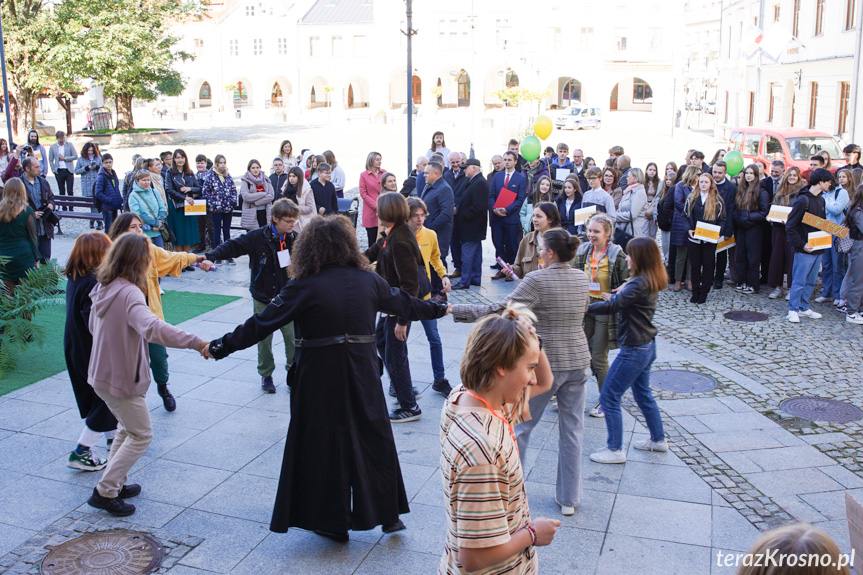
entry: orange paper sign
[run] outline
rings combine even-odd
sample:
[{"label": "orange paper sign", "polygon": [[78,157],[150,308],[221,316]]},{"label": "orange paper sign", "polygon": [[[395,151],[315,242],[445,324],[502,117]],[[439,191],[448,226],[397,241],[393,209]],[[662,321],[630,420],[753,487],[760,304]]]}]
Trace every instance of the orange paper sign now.
[{"label": "orange paper sign", "polygon": [[808,235],[808,245],[815,250],[830,248],[832,244],[832,236],[828,233],[819,231],[817,232],[810,232]]},{"label": "orange paper sign", "polygon": [[819,217],[808,212],[803,215],[802,223],[806,224],[833,235],[835,235],[843,239],[846,237],[849,232],[849,228],[840,225]]},{"label": "orange paper sign", "polygon": [[736,245],[736,241],[734,236],[730,236],[732,237],[728,238],[717,244],[716,252],[718,253],[726,250]]},{"label": "orange paper sign", "polygon": [[694,238],[712,243],[718,243],[721,229],[720,226],[715,225],[700,221],[696,223],[696,228],[694,231]]}]

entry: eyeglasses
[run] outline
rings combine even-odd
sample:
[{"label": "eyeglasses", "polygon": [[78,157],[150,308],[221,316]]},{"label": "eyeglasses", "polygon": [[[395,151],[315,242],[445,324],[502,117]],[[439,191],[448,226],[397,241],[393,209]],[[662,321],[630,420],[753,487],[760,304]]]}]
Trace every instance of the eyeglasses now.
[{"label": "eyeglasses", "polygon": [[418,213],[410,216],[410,219],[418,220],[422,220],[426,219],[427,215],[426,213]]},{"label": "eyeglasses", "polygon": [[596,176],[590,176],[586,179],[591,180],[597,180],[600,178]]}]

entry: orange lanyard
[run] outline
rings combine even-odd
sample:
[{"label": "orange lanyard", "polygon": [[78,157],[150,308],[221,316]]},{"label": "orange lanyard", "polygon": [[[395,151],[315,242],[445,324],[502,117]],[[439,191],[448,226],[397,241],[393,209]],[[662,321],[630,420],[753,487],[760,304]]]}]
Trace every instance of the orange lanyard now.
[{"label": "orange lanyard", "polygon": [[595,250],[592,250],[590,259],[591,273],[592,271],[591,279],[594,283],[597,281],[598,269],[601,261],[605,255],[608,250],[608,246],[607,244],[602,253],[600,253],[598,259],[594,260]]},{"label": "orange lanyard", "polygon": [[499,414],[490,406],[486,400],[468,390],[465,390],[465,393],[480,401],[492,414],[503,422],[507,427],[509,431],[512,438],[513,442],[517,455],[519,455],[519,452],[516,437],[512,426],[504,417]]},{"label": "orange lanyard", "polygon": [[[388,237],[395,224],[394,224],[387,230],[386,235]],[[383,248],[387,247],[386,246],[387,240],[385,239],[382,245]]]}]

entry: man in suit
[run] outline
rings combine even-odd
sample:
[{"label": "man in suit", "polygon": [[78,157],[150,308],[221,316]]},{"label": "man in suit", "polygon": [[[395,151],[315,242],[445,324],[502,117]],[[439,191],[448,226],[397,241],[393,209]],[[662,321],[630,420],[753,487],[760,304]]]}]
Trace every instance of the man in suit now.
[{"label": "man in suit", "polygon": [[[437,233],[442,262],[446,268],[446,256],[449,250],[453,226],[454,208],[454,198],[452,189],[443,177],[443,163],[431,161],[427,164],[425,171],[425,184],[419,197],[427,204],[428,215],[424,225]],[[433,280],[432,285],[434,293],[435,284]]]},{"label": "man in suit", "polygon": [[584,157],[583,150],[579,149],[574,149],[572,153],[573,172],[578,178],[580,186],[580,191],[583,195],[589,188],[585,173],[587,168],[584,162]]},{"label": "man in suit", "polygon": [[[450,161],[450,168],[445,169],[443,176],[445,181],[449,184],[453,191],[454,203],[456,207],[456,211],[462,195],[467,187],[468,181],[461,166],[462,162],[462,154],[458,152],[452,152],[449,157]],[[457,278],[461,276],[462,262],[462,256],[459,221],[457,217],[454,220],[450,246],[455,271],[449,276],[452,278]]]},{"label": "man in suit", "polygon": [[[495,246],[497,257],[501,257],[508,264],[514,263],[519,242],[520,230],[519,211],[526,198],[526,180],[523,175],[515,171],[517,156],[513,151],[506,151],[503,156],[504,169],[496,173],[491,184],[488,203],[488,207],[491,212],[490,218],[493,242]],[[494,206],[503,187],[515,194],[515,200],[505,207],[494,208]],[[492,279],[502,279],[508,277],[500,270]]]},{"label": "man in suit", "polygon": [[460,229],[461,243],[461,256],[462,266],[461,281],[451,289],[468,289],[472,285],[480,286],[481,282],[482,267],[482,242],[486,237],[488,213],[488,183],[481,173],[481,162],[476,159],[469,159],[465,164],[464,170],[467,186],[461,195],[456,211],[456,226]]},{"label": "man in suit", "polygon": [[[760,183],[760,189],[766,191],[771,204],[775,193],[780,183],[785,171],[785,163],[779,160],[775,160],[771,163],[769,175],[762,179]],[[761,223],[764,241],[762,241],[762,255],[761,262],[760,283],[766,284],[769,268],[769,264],[772,252],[771,233],[770,223],[766,221]]]}]

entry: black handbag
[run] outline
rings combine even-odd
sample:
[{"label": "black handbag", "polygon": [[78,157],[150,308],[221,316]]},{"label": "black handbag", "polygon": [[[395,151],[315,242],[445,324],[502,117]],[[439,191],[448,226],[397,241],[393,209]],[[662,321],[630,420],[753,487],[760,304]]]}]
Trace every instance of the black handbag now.
[{"label": "black handbag", "polygon": [[[162,221],[160,228],[158,230],[164,242],[169,243],[176,243],[176,237],[170,229],[166,221]],[[157,217],[154,213],[148,202],[147,203],[136,189],[135,193],[139,195],[142,200],[153,218],[158,221]]]},{"label": "black handbag", "polygon": [[[615,229],[614,236],[614,243],[621,247],[625,251],[629,241],[633,239],[634,235],[626,231],[626,226],[622,229]],[[632,219],[632,213],[630,210],[630,220],[628,223],[630,230],[634,230]]]}]

